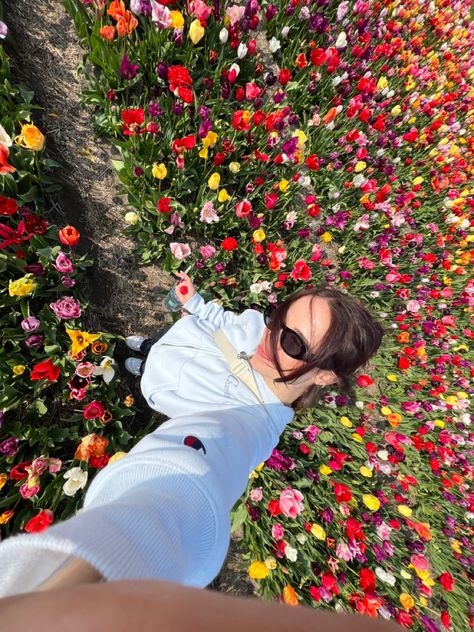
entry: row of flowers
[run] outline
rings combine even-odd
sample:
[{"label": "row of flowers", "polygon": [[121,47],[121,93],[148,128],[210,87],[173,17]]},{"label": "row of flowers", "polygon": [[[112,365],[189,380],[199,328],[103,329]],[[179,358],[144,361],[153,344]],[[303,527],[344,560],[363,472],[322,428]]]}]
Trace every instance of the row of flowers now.
[{"label": "row of flowers", "polygon": [[81,294],[81,279],[91,262],[77,252],[81,234],[71,225],[58,229],[43,214],[48,195],[59,188],[51,172],[58,165],[44,156],[45,136],[31,120],[30,94],[10,82],[9,61],[1,48],[0,50],[0,377],[0,529],[3,536],[19,531],[35,532],[46,528],[54,519],[67,517],[78,508],[90,476],[110,460],[118,457],[131,438],[121,423],[134,415],[133,400],[119,385],[113,353],[116,340],[103,332],[87,332],[88,306]]},{"label": "row of flowers", "polygon": [[355,611],[394,620],[415,630],[469,629],[468,599],[473,557],[468,529],[474,511],[467,483],[473,471],[469,429],[472,367],[467,353],[472,335],[472,283],[469,276],[472,200],[469,125],[472,121],[472,32],[467,5],[460,2],[384,2],[309,0],[248,1],[244,4],[142,0],[64,0],[88,55],[86,99],[94,106],[94,126],[119,149],[122,158],[114,163],[130,205],[124,218],[144,262],[155,261],[172,272],[185,262],[205,293],[236,309],[278,301],[294,289],[322,282],[345,288],[365,301],[386,325],[384,350],[357,380],[356,402],[329,391],[316,411],[298,418],[271,457],[252,477],[246,496],[234,512],[234,526],[241,524],[250,554],[249,572],[265,598]]}]

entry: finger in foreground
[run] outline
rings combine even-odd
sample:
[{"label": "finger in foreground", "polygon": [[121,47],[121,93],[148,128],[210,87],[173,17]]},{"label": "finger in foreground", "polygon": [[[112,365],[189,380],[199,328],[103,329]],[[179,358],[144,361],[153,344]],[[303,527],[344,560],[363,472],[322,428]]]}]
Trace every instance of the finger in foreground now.
[{"label": "finger in foreground", "polygon": [[0,618],[2,632],[23,632],[27,629],[33,629],[37,632],[49,632],[53,630],[66,630],[70,632],[83,632],[87,630],[113,630],[117,632],[223,632],[239,632],[256,629],[260,632],[372,632],[400,632],[401,628],[390,622],[350,614],[346,615],[304,607],[295,607],[248,598],[233,597],[210,591],[185,587],[169,582],[140,580],[78,585],[72,588],[24,594],[0,600]]}]

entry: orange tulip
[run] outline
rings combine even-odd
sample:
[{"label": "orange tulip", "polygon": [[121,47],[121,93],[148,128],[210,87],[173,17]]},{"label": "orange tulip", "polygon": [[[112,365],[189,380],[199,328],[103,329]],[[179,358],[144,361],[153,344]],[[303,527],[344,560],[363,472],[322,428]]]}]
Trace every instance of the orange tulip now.
[{"label": "orange tulip", "polygon": [[138,21],[133,15],[130,11],[125,11],[124,15],[117,20],[117,32],[120,38],[130,34],[138,25]]},{"label": "orange tulip", "polygon": [[433,537],[430,531],[429,525],[430,524],[426,523],[419,522],[414,524],[415,531],[417,532],[420,537],[426,541],[430,541]]},{"label": "orange tulip", "polygon": [[296,593],[294,589],[289,585],[287,585],[283,590],[283,602],[287,605],[293,606],[297,606],[299,605],[299,601]]},{"label": "orange tulip", "polygon": [[7,524],[14,514],[14,510],[7,510],[0,514],[0,525],[2,525]]},{"label": "orange tulip", "polygon": [[107,26],[103,26],[99,31],[99,35],[105,40],[110,42],[114,40],[115,30],[114,26],[108,25]]},{"label": "orange tulip", "polygon": [[115,20],[119,20],[119,18],[123,16],[126,11],[125,6],[123,0],[113,0],[109,6],[107,13],[109,15]]},{"label": "orange tulip", "polygon": [[393,427],[398,427],[402,419],[401,415],[397,413],[392,413],[388,415],[387,416],[387,420],[389,424]]},{"label": "orange tulip", "polygon": [[328,112],[322,119],[323,123],[326,125],[330,124],[336,117],[337,115],[337,109],[333,106]]}]

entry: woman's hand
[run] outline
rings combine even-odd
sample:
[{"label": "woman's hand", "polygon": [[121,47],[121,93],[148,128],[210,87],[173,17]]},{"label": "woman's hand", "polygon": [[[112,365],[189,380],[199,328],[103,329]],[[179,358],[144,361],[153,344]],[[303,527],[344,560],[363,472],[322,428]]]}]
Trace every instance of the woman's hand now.
[{"label": "woman's hand", "polygon": [[186,302],[196,294],[196,290],[190,277],[184,272],[180,272],[182,271],[176,273],[180,280],[177,282],[176,293],[179,301],[185,306]]}]

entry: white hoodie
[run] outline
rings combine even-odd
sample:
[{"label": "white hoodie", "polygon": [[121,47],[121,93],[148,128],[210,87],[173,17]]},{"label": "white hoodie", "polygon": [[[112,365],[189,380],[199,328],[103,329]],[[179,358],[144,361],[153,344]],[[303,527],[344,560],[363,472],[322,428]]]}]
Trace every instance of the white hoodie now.
[{"label": "white hoodie", "polygon": [[[261,405],[251,391],[231,374],[212,337],[212,330],[221,327],[236,349],[250,354],[254,352],[263,331],[263,318],[258,312],[249,309],[240,316],[227,312],[214,303],[205,305],[200,297],[193,298],[190,307],[196,314],[180,320],[152,349],[142,382],[143,393],[157,409],[167,414],[179,413],[183,416],[169,420],[139,442],[126,457],[106,467],[94,479],[86,495],[83,509],[75,517],[52,526],[44,533],[11,537],[0,545],[0,597],[33,590],[73,557],[87,561],[108,580],[133,579],[164,579],[195,587],[204,587],[217,575],[225,558],[230,534],[230,509],[245,490],[250,472],[270,455],[285,427],[292,420],[293,410],[280,402],[257,373],[256,378],[266,406]],[[168,376],[167,389],[160,383],[163,376]],[[173,356],[167,344],[182,344],[173,347]],[[206,408],[206,388],[210,394]]]},{"label": "white hoodie", "polygon": [[[222,353],[214,341],[213,332],[221,328],[237,353],[244,352],[250,356],[254,354],[264,331],[263,315],[258,311],[249,309],[240,314],[224,310],[222,306],[214,302],[205,303],[200,295],[196,294],[184,306],[192,314],[181,319],[150,349],[141,383],[141,390],[150,407],[170,417],[258,404],[258,400],[245,384],[232,374]],[[254,373],[264,403],[280,404],[271,409],[278,418],[282,415],[288,424],[288,415],[293,415],[293,410],[282,404],[259,374]]]}]

